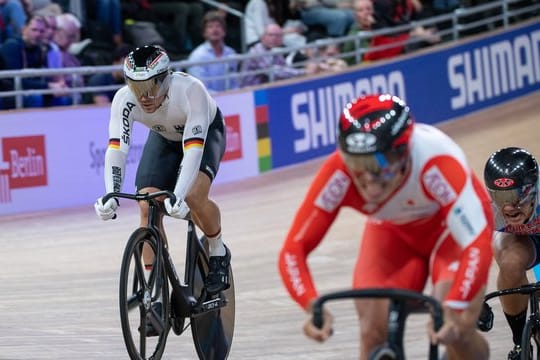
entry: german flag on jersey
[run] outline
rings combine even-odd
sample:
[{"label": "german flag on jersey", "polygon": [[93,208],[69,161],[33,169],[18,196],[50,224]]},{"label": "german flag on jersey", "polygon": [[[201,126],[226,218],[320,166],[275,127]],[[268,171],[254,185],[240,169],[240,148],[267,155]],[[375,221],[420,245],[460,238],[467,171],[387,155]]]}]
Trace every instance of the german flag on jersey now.
[{"label": "german flag on jersey", "polygon": [[108,148],[114,149],[116,150],[120,149],[120,139],[118,138],[110,138],[109,141]]},{"label": "german flag on jersey", "polygon": [[184,140],[184,150],[188,150],[194,148],[199,148],[199,149],[203,148],[204,144],[204,140],[201,138],[190,138]]}]

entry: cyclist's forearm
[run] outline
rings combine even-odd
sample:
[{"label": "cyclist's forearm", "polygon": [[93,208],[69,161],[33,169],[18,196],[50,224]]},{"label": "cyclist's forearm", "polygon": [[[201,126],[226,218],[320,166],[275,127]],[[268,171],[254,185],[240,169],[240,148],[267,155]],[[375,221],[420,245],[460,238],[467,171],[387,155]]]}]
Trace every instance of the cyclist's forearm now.
[{"label": "cyclist's forearm", "polygon": [[119,150],[114,148],[114,145],[109,145],[105,155],[104,176],[105,182],[106,192],[119,192],[121,191],[125,173],[125,166],[127,157],[125,153]]}]

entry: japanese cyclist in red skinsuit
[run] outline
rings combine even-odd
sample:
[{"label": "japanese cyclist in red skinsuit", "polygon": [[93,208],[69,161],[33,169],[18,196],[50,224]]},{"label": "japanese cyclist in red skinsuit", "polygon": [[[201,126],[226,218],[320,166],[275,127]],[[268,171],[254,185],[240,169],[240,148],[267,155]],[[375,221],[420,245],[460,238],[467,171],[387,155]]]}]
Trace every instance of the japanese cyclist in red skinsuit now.
[{"label": "japanese cyclist in red skinsuit", "polygon": [[[540,212],[539,199],[540,189],[538,164],[534,156],[524,149],[516,147],[507,147],[494,152],[487,161],[484,168],[484,181],[492,201],[495,215],[494,252],[499,271],[497,275],[497,289],[504,289],[518,287],[529,282],[526,271],[540,263]],[[520,343],[527,317],[528,298],[521,295],[500,296],[501,306],[513,335],[514,346],[507,356],[509,360],[520,359],[521,353]]]},{"label": "japanese cyclist in red skinsuit", "polygon": [[[492,258],[491,237],[493,230],[493,217],[488,194],[469,166],[463,152],[457,144],[436,128],[423,124],[415,124],[408,107],[402,99],[388,94],[363,96],[347,105],[340,116],[338,127],[338,150],[329,156],[318,171],[294,219],[279,255],[279,270],[285,286],[293,299],[309,313],[311,304],[318,296],[306,258],[319,244],[343,207],[353,208],[367,217],[353,277],[353,288],[384,287],[402,288],[422,292],[430,275],[433,283],[433,295],[444,304],[444,326],[436,333],[430,332],[431,341],[446,345],[448,360],[480,360],[489,358],[489,344],[476,329],[476,323],[481,309]],[[360,327],[360,359],[365,360],[373,349],[385,341],[388,300],[363,299],[355,301]],[[310,318],[305,322],[304,331],[307,336],[318,341],[325,341],[331,335],[332,315],[324,309],[324,323],[321,330],[313,326]]]}]

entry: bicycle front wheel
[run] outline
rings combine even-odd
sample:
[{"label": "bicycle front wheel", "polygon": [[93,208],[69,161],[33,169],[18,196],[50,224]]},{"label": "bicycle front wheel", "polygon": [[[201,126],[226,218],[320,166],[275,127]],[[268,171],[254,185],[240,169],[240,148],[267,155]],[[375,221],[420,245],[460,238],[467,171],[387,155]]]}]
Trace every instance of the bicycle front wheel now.
[{"label": "bicycle front wheel", "polygon": [[533,318],[528,320],[526,324],[522,335],[521,352],[521,359],[532,360],[540,360],[540,342],[538,338],[540,335],[540,319]]},{"label": "bicycle front wheel", "polygon": [[[235,298],[233,272],[231,266],[229,274],[231,283],[229,289],[222,292],[219,296],[224,296],[227,302],[225,306],[196,315],[191,317],[191,325],[193,341],[200,360],[222,360],[227,359],[232,343],[234,329],[235,313]],[[190,273],[190,283],[192,287],[195,298],[200,299],[204,286],[204,281],[208,272],[208,259],[206,253],[198,252],[197,261],[194,262],[194,268]],[[202,240],[205,247],[208,245],[204,236]]]},{"label": "bicycle front wheel", "polygon": [[164,351],[169,330],[170,330],[169,315],[168,282],[162,261],[155,255],[150,269],[146,269],[142,254],[144,250],[148,254],[157,254],[157,240],[147,228],[139,228],[133,233],[126,246],[124,253],[121,267],[119,293],[119,306],[123,336],[126,347],[131,359],[135,360],[160,359]]},{"label": "bicycle front wheel", "polygon": [[397,352],[391,347],[387,345],[383,345],[378,347],[369,355],[369,359],[372,360],[402,360],[400,356],[398,356],[398,352]]}]

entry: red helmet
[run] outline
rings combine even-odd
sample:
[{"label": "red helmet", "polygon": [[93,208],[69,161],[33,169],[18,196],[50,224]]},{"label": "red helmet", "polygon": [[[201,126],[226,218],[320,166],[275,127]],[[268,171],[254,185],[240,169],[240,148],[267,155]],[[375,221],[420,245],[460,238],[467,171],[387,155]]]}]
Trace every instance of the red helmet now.
[{"label": "red helmet", "polygon": [[391,178],[399,171],[403,170],[406,164],[408,156],[408,146],[412,132],[414,122],[409,113],[409,108],[402,99],[388,94],[365,95],[347,104],[340,117],[338,127],[338,143],[344,160],[349,169],[355,172],[361,172],[366,171],[385,180]]},{"label": "red helmet", "polygon": [[341,151],[351,155],[372,154],[378,152],[384,153],[390,150],[395,150],[403,147],[407,148],[412,131],[414,121],[409,112],[409,108],[401,98],[387,94],[362,96],[346,105],[340,117],[338,127],[338,140]]}]

